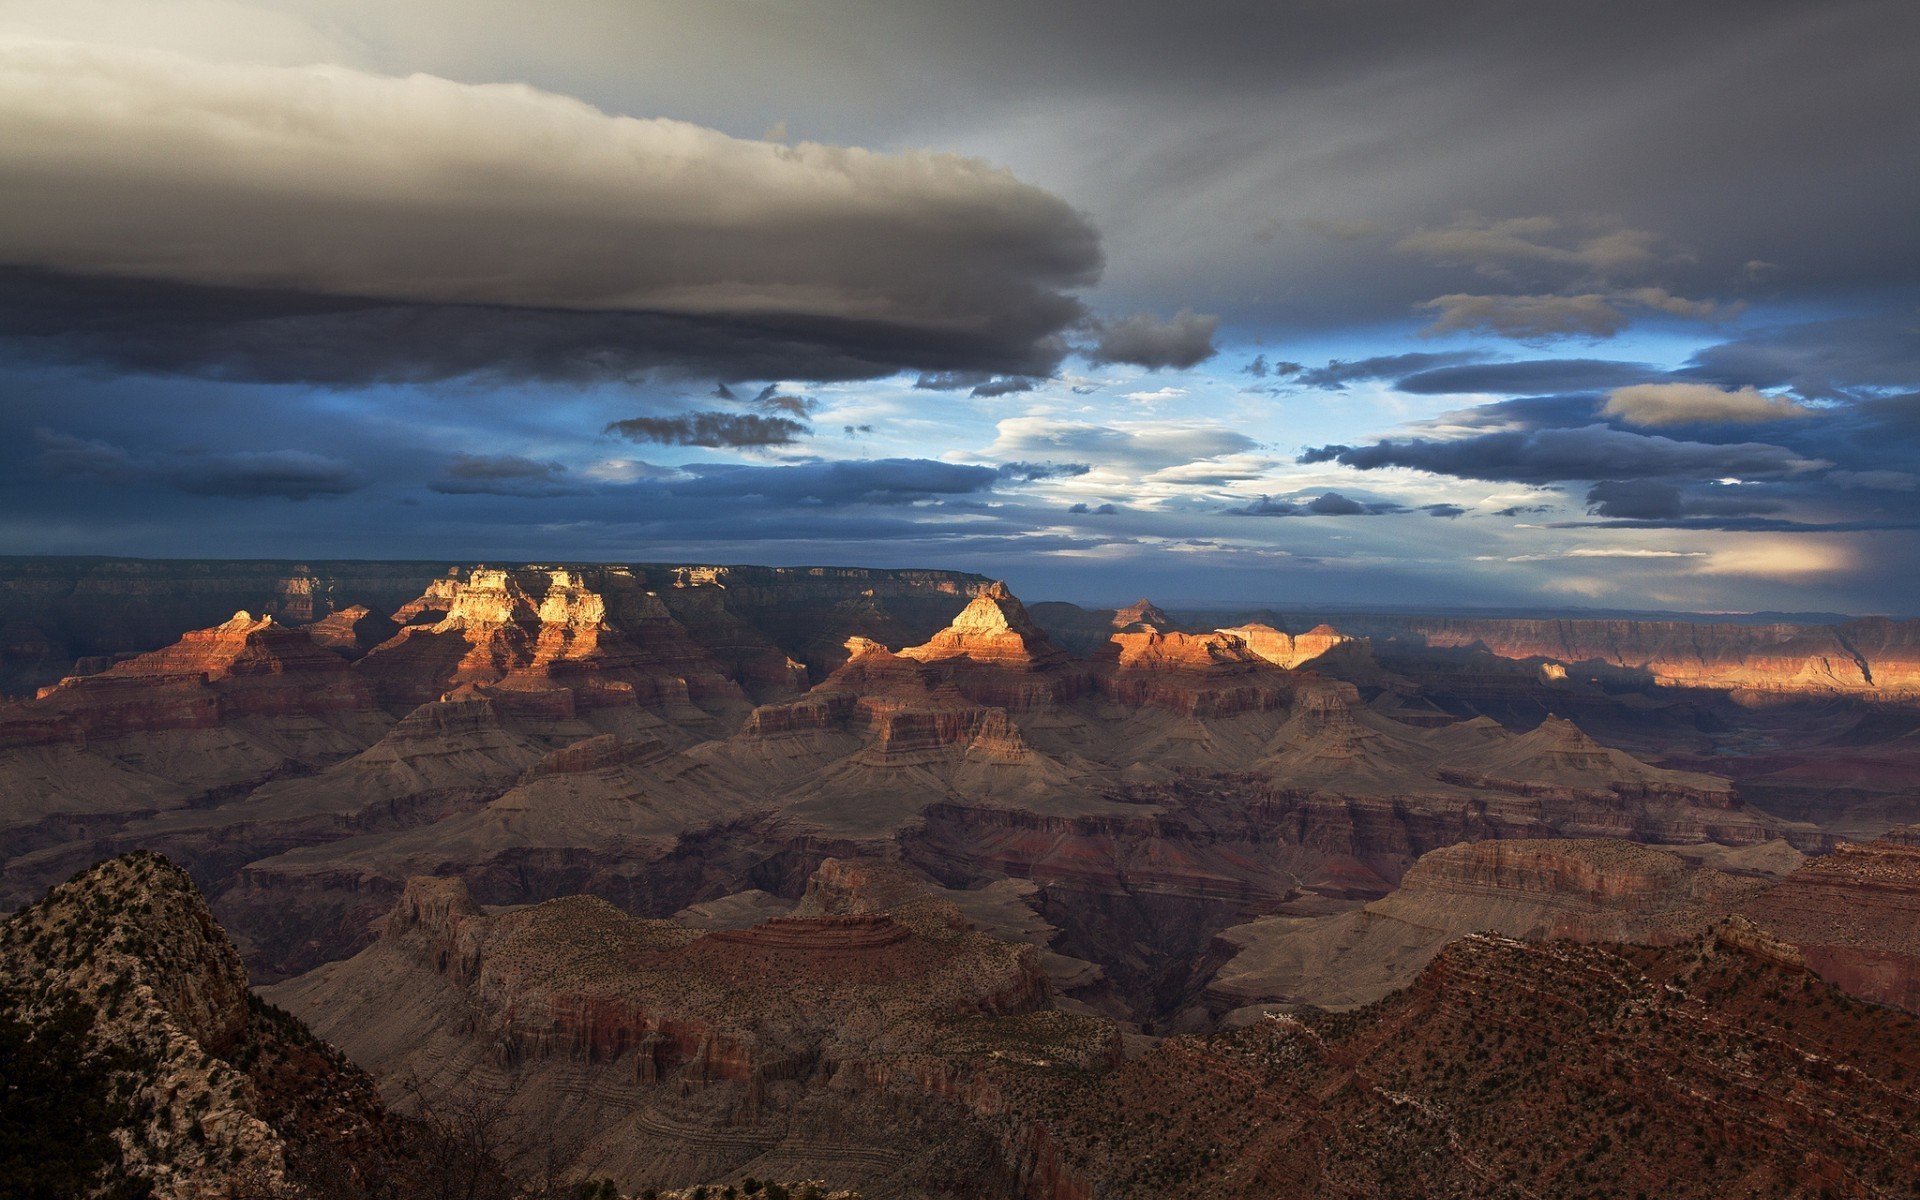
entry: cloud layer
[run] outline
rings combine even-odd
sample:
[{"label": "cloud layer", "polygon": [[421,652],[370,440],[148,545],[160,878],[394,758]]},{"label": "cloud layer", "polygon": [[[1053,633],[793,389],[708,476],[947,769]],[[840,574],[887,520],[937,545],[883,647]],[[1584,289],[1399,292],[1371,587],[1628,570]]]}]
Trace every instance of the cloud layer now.
[{"label": "cloud layer", "polygon": [[[1095,281],[1103,263],[1094,229],[1066,202],[976,158],[744,140],[683,121],[612,116],[577,100],[517,84],[470,85],[422,74],[396,78],[337,66],[299,68],[202,62],[158,51],[13,39],[0,45],[0,263],[17,268],[13,285],[50,289],[65,279],[130,281],[121,302],[184,284],[216,330],[200,348],[226,372],[248,373],[246,349],[262,340],[384,340],[392,362],[360,352],[366,374],[405,377],[408,346],[455,343],[454,360],[421,369],[442,374],[491,363],[510,373],[547,373],[546,362],[592,374],[596,346],[617,350],[599,369],[616,374],[655,363],[713,364],[735,346],[826,375],[872,374],[907,366],[1047,371],[1064,351],[1058,335],[1084,313],[1069,291]],[[301,330],[271,329],[214,310],[235,294],[269,297]],[[435,312],[448,305],[477,318],[470,329]]]}]

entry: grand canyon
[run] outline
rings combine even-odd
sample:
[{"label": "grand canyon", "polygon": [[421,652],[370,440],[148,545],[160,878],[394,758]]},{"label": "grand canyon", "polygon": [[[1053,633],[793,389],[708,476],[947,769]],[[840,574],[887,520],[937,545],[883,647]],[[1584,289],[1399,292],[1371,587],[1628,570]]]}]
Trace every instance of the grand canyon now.
[{"label": "grand canyon", "polygon": [[1912,0],[969,0],[0,0],[0,1200],[1920,1200],[1920,4]]},{"label": "grand canyon", "polygon": [[617,1196],[772,1187],[877,1197],[1313,1196],[1665,1194],[1900,1195],[1920,1168],[1920,818],[1915,626],[1496,618],[1026,605],[1001,582],[959,572],[657,564],[492,565],[11,560],[0,575],[11,699],[0,710],[4,992],[28,1028],[76,1005],[101,1012],[81,1039],[131,1047],[103,1160],[162,1195],[448,1195],[450,1161],[494,1188],[604,1187]]}]

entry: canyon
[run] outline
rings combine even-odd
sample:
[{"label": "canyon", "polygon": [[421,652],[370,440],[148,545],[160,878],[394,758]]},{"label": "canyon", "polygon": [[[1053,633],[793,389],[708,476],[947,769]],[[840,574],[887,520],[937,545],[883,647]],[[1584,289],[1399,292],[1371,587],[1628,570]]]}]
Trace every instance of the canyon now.
[{"label": "canyon", "polygon": [[[872,1197],[1376,1194],[1402,1186],[1487,1195],[1562,1194],[1664,1138],[1603,1121],[1567,1144],[1594,1166],[1500,1160],[1490,1127],[1458,1122],[1459,1088],[1510,1080],[1512,1065],[1485,1068],[1468,1017],[1492,979],[1537,975],[1539,997],[1600,989],[1578,1028],[1531,1015],[1477,1013],[1542,1054],[1557,1036],[1607,1041],[1513,1120],[1543,1120],[1598,1079],[1662,1070],[1718,1037],[1697,1014],[1736,1001],[1765,1024],[1768,1071],[1795,1054],[1847,1058],[1849,1030],[1881,1038],[1920,1006],[1920,699],[1904,671],[1914,632],[1897,622],[1809,625],[1168,611],[1145,599],[1118,611],[1022,602],[1004,583],[960,572],[652,564],[219,564],[14,560],[0,566],[8,702],[0,702],[0,907],[22,909],[100,860],[143,863],[140,890],[188,888],[215,926],[195,950],[342,1049],[390,1123],[485,1095],[508,1126],[553,1130],[571,1178],[608,1177],[629,1191],[756,1179],[816,1179]],[[1870,1196],[1882,1164],[1911,1162],[1911,1139],[1842,1104],[1821,1117],[1807,1153]],[[1203,1092],[1227,1079],[1259,1096],[1245,1139],[1226,1147],[1246,1191],[1218,1191],[1219,1170],[1149,1137],[1106,1167],[1118,1139],[1225,1119]],[[1299,1098],[1326,1093],[1384,1142],[1325,1136]],[[1439,1075],[1384,1048],[1372,1028],[1416,1036],[1454,1067]],[[1183,1107],[1097,1116],[1150,1077]],[[1381,1156],[1389,1143],[1445,1170],[1401,1176]],[[1789,1194],[1794,1171],[1776,1163],[1752,1177],[1759,1194]],[[1705,1075],[1688,1085],[1731,1105],[1738,1081]],[[1803,1010],[1846,1020],[1802,1036]],[[497,1169],[525,1177],[536,1164],[516,1150]]]}]

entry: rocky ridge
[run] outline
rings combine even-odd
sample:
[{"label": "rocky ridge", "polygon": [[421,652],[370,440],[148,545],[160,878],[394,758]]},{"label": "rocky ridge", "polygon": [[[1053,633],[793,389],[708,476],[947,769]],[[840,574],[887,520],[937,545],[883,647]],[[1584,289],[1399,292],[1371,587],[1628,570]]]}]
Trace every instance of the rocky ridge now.
[{"label": "rocky ridge", "polygon": [[263,1200],[303,1200],[324,1183],[331,1197],[386,1195],[404,1179],[427,1185],[426,1141],[410,1123],[389,1118],[368,1077],[290,1018],[250,997],[241,960],[185,874],[157,855],[135,854],[100,864],[0,924],[0,986],[16,1000],[12,1020],[50,1021],[64,1004],[89,1015],[88,1054],[112,1065],[103,1087],[113,1106],[103,1131],[113,1148],[85,1194],[122,1195],[131,1187],[168,1200],[241,1196]]}]

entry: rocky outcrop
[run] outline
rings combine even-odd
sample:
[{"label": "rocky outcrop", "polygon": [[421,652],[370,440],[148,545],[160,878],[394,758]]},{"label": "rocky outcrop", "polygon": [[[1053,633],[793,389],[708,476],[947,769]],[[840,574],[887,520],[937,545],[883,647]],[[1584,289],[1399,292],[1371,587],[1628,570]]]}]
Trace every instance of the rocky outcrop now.
[{"label": "rocky outcrop", "polygon": [[1238,639],[1222,633],[1190,634],[1166,631],[1135,621],[1129,627],[1113,634],[1093,665],[1101,692],[1113,701],[1131,707],[1162,707],[1196,717],[1222,717],[1286,706],[1294,685]]},{"label": "rocky outcrop", "polygon": [[325,1182],[331,1195],[370,1197],[374,1186],[432,1186],[426,1132],[389,1118],[369,1080],[295,1022],[251,998],[239,957],[184,873],[157,856],[138,854],[102,863],[0,924],[0,1016],[29,1026],[84,1019],[88,1070],[109,1066],[87,1103],[95,1126],[69,1126],[67,1137],[101,1138],[110,1148],[81,1195],[150,1194],[170,1200],[236,1195],[295,1200]]},{"label": "rocky outcrop", "polygon": [[1116,612],[1110,624],[1114,630],[1124,632],[1144,630],[1167,632],[1176,629],[1174,621],[1161,609],[1150,600],[1143,597],[1131,605]]},{"label": "rocky outcrop", "polygon": [[1867,844],[1843,844],[1831,854],[1810,861],[1777,885],[1743,906],[1743,912],[1766,930],[1798,948],[1808,967],[1832,984],[1862,999],[1920,1012],[1920,840],[1909,827]]},{"label": "rocky outcrop", "polygon": [[1060,666],[1068,660],[1064,652],[1055,647],[1004,583],[996,583],[976,597],[951,623],[926,643],[901,649],[899,655],[925,662],[962,658],[1007,670],[1035,671]]}]

